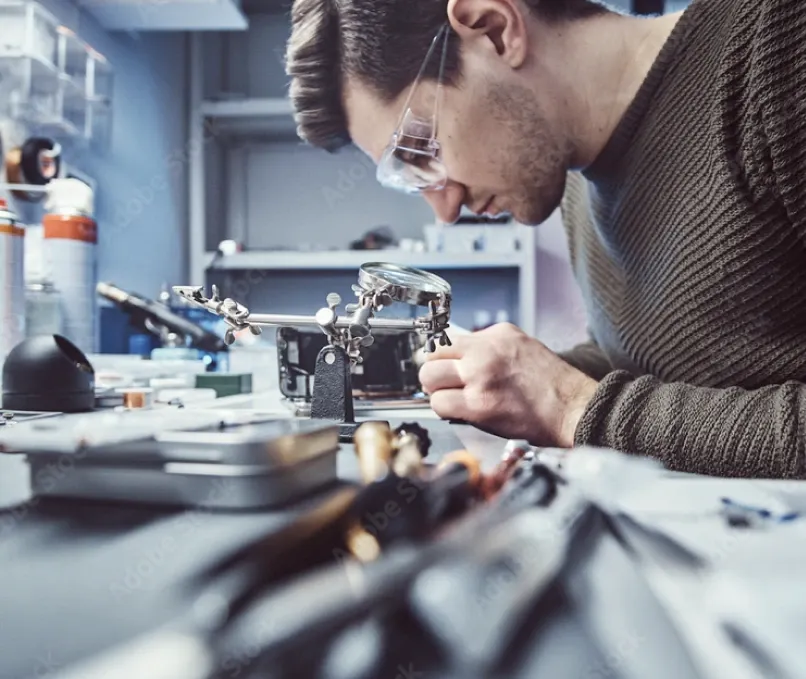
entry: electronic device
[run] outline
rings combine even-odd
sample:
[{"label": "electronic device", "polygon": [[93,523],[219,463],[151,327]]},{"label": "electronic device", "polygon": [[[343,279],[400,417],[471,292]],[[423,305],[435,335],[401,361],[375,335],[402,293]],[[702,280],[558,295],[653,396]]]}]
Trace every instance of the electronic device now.
[{"label": "electronic device", "polygon": [[[363,363],[351,366],[353,398],[359,401],[417,401],[421,406],[424,400],[416,396],[422,391],[418,375],[418,365],[415,359],[416,352],[422,350],[424,343],[421,336],[416,333],[397,333],[385,331],[374,331],[375,343],[363,350]],[[285,398],[304,404],[312,401],[316,359],[319,353],[329,343],[327,338],[320,330],[289,328],[279,328],[277,332],[277,350],[280,390]]]}]

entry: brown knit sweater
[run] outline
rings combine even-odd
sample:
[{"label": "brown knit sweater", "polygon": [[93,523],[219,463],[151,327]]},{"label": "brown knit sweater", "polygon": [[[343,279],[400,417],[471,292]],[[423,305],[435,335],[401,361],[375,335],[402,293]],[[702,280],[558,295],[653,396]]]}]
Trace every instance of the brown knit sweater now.
[{"label": "brown knit sweater", "polygon": [[583,174],[571,173],[562,209],[576,275],[588,308],[591,342],[564,355],[566,359],[601,382],[576,431],[576,445],[602,446],[658,458],[671,469],[725,476],[806,477],[806,0],[695,0],[683,15],[601,156]]}]

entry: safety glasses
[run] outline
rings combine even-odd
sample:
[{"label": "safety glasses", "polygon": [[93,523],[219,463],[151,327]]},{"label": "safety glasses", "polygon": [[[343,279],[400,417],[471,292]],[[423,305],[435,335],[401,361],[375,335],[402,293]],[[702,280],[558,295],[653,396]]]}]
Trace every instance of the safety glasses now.
[{"label": "safety glasses", "polygon": [[[396,129],[378,164],[376,176],[382,186],[409,194],[441,190],[446,186],[447,172],[441,157],[441,147],[436,137],[443,84],[443,78],[450,28],[447,22],[435,36],[411,89]],[[410,107],[411,101],[435,50],[442,39],[442,48],[435,103],[430,119],[417,116]]]}]

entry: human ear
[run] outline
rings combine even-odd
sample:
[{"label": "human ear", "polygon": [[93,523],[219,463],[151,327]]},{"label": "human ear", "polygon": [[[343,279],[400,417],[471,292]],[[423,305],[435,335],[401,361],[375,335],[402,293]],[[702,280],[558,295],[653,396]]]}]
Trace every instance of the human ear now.
[{"label": "human ear", "polygon": [[479,47],[495,54],[512,68],[519,68],[526,59],[528,51],[528,27],[522,6],[515,0],[448,0],[448,19],[453,30],[465,44]]}]

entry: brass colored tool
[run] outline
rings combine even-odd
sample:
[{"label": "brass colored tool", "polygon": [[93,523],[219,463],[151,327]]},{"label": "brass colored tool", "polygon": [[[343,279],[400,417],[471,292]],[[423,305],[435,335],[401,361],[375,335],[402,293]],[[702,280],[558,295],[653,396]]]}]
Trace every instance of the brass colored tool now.
[{"label": "brass colored tool", "polygon": [[377,422],[366,422],[358,427],[354,435],[354,443],[359,462],[362,481],[366,484],[370,484],[386,477],[389,473],[394,451],[394,444],[393,433],[388,424]]},{"label": "brass colored tool", "polygon": [[359,491],[358,487],[345,487],[333,493],[279,531],[270,534],[235,552],[203,572],[202,579],[206,580],[223,576],[240,563],[258,562],[263,564],[259,578],[249,587],[245,587],[229,604],[228,619],[236,617],[262,589],[296,575],[333,558],[334,549],[342,545],[347,521]]},{"label": "brass colored tool", "polygon": [[475,489],[479,488],[483,479],[480,464],[477,458],[464,449],[447,454],[437,466],[435,478],[440,478],[445,477],[450,474],[462,474],[466,476],[469,487]]},{"label": "brass colored tool", "polygon": [[381,553],[381,547],[376,538],[359,523],[355,523],[348,528],[345,538],[345,541],[350,553],[359,561],[363,563],[368,563],[377,559]]},{"label": "brass colored tool", "polygon": [[500,461],[493,473],[486,477],[483,487],[484,498],[488,499],[498,493],[505,484],[510,478],[517,465],[532,451],[532,447],[526,441],[510,441],[507,445]]}]

